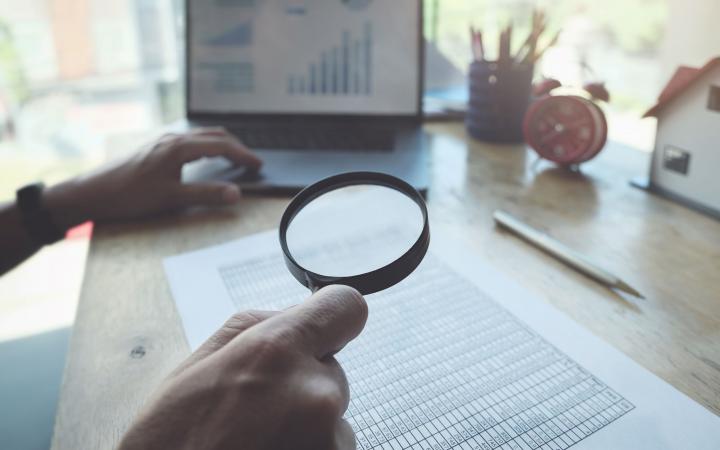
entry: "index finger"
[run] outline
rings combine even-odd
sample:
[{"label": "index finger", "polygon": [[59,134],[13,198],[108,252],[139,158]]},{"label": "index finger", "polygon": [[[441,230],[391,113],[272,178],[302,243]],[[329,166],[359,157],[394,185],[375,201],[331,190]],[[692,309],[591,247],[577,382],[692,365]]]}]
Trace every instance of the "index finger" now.
[{"label": "index finger", "polygon": [[223,156],[238,165],[244,165],[257,169],[261,167],[262,161],[256,156],[243,144],[238,140],[228,136],[195,134],[187,137],[181,145],[181,149],[179,157],[182,164],[196,160],[205,157]]},{"label": "index finger", "polygon": [[280,313],[276,311],[261,311],[253,310],[234,314],[227,322],[209,338],[194,352],[173,372],[175,374],[180,373],[221,349],[243,332],[272,317]]},{"label": "index finger", "polygon": [[267,333],[276,333],[289,336],[293,342],[319,359],[325,358],[334,354],[359,335],[365,325],[368,314],[367,304],[361,294],[354,289],[346,286],[328,286],[318,291],[303,303],[276,316],[258,325],[251,331],[258,334]]}]

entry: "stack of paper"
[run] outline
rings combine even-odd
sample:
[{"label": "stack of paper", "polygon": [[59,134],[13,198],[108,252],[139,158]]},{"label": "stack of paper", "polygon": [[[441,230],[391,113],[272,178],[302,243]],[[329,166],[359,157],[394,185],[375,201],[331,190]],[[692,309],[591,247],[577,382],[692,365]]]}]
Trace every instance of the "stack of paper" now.
[{"label": "stack of paper", "polygon": [[[572,446],[583,449],[720,449],[720,419],[553,309],[467,253],[462,246],[436,240],[428,256],[415,273],[394,288],[367,297],[371,312],[365,331],[337,356],[347,373],[351,389],[351,404],[346,417],[356,431],[359,449],[564,449]],[[301,301],[310,294],[286,270],[275,232],[268,232],[216,247],[167,259],[165,268],[191,348],[195,349],[236,311],[247,309],[282,309]]]}]

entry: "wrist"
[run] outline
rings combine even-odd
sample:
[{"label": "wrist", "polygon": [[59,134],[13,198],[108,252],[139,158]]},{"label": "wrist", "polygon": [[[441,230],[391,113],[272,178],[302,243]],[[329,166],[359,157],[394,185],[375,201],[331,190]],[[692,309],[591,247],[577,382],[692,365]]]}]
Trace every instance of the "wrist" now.
[{"label": "wrist", "polygon": [[43,202],[44,206],[49,212],[55,224],[59,227],[66,230],[93,219],[90,205],[88,200],[84,194],[84,190],[81,182],[75,179],[60,183],[49,188],[43,192]]}]

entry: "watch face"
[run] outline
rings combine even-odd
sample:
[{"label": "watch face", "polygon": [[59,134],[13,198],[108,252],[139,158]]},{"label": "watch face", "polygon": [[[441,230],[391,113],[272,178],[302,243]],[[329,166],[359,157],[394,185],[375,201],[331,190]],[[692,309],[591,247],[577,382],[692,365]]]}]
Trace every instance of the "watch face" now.
[{"label": "watch face", "polygon": [[524,125],[524,132],[526,141],[541,157],[563,165],[577,164],[588,160],[595,156],[604,146],[607,136],[607,126],[603,113],[594,103],[581,97],[571,96],[549,96],[538,100],[532,104],[526,115]]},{"label": "watch face", "polygon": [[16,192],[17,206],[22,216],[22,220],[25,230],[33,241],[40,245],[45,245],[53,243],[63,238],[66,230],[59,228],[55,223],[49,211],[43,206],[42,197],[44,186],[42,183],[36,183],[23,187]]},{"label": "watch face", "polygon": [[41,199],[44,188],[44,183],[33,183],[25,186],[19,189],[16,194],[18,208],[24,213],[32,213],[41,208]]}]

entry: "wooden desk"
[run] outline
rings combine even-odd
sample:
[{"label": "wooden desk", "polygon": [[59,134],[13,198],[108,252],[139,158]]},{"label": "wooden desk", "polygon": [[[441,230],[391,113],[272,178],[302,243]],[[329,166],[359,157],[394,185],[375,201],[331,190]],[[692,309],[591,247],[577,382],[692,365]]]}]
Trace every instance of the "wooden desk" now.
[{"label": "wooden desk", "polygon": [[[646,171],[648,156],[619,146],[610,146],[600,157],[583,168],[584,175],[570,174],[541,162],[523,148],[496,147],[468,141],[460,125],[434,125],[427,128],[432,134],[432,186],[428,200],[434,234],[451,232],[467,240],[474,251],[617,348],[712,411],[720,414],[720,223],[668,201],[630,187],[627,180]],[[234,209],[206,211],[141,223],[97,227],[93,239],[64,378],[52,449],[112,449],[144,400],[160,382],[189,352],[161,264],[165,257],[238,238],[277,226],[288,198],[249,197]],[[566,267],[517,238],[495,229],[490,214],[497,208],[505,209],[598,261],[641,291],[648,301],[625,299]]]}]

